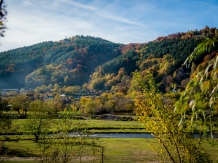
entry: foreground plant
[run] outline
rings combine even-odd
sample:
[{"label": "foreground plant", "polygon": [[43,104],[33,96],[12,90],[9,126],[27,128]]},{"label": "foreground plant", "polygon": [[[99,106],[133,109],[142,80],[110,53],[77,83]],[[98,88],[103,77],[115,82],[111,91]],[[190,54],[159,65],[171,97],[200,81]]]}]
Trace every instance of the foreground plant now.
[{"label": "foreground plant", "polygon": [[178,126],[181,115],[173,111],[173,108],[169,105],[165,105],[163,95],[158,91],[151,73],[148,74],[144,80],[140,73],[136,72],[134,75],[134,85],[138,84],[138,88],[140,88],[141,92],[132,92],[135,100],[135,104],[136,114],[138,116],[138,120],[144,125],[146,129],[152,133],[159,141],[158,147],[156,144],[150,144],[153,148],[158,154],[162,162],[185,163],[202,162],[211,162],[208,154],[204,150],[202,146],[202,141],[203,141],[202,137],[198,139],[195,139],[193,134],[186,131],[186,126]]},{"label": "foreground plant", "polygon": [[[201,128],[204,133],[210,132],[211,138],[213,138],[213,132],[215,123],[218,119],[218,99],[217,101],[218,95],[218,37],[213,36],[215,37],[211,38],[207,38],[201,43],[197,47],[193,52],[187,59],[184,64],[188,67],[196,60],[204,56],[204,61],[200,64],[198,66],[196,70],[192,75],[192,77],[186,88],[182,94],[179,100],[176,104],[175,111],[179,112],[182,116],[181,117],[180,125],[184,124],[189,125],[191,130],[195,130],[200,124]],[[206,54],[211,52],[211,54]],[[189,114],[191,116],[186,116]]]},{"label": "foreground plant", "polygon": [[11,109],[8,106],[8,104],[6,100],[4,98],[3,100],[0,93],[0,134],[4,135],[3,136],[3,139],[0,139],[0,153],[1,157],[0,158],[0,162],[6,161],[5,160],[5,159],[7,156],[8,149],[5,146],[5,142],[7,141],[8,137],[8,132],[11,128],[12,123],[12,119],[16,117],[12,114],[11,115],[8,111]]},{"label": "foreground plant", "polygon": [[54,124],[57,129],[57,132],[55,132],[51,135],[46,135],[38,144],[39,153],[41,157],[40,162],[52,163],[55,162],[65,163],[72,162],[86,162],[88,161],[93,162],[97,160],[102,160],[101,156],[101,152],[103,152],[103,148],[99,143],[99,141],[95,138],[90,137],[89,133],[87,129],[87,125],[88,124],[79,122],[74,121],[73,122],[68,113],[65,116],[53,122],[56,124]]}]

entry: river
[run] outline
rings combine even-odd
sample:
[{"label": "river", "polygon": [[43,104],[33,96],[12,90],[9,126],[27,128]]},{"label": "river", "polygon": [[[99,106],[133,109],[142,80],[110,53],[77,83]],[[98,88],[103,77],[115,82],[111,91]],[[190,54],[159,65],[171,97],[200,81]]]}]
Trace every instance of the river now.
[{"label": "river", "polygon": [[[154,136],[152,134],[148,133],[96,133],[94,134],[90,134],[91,137],[102,138],[154,138]],[[74,133],[68,133],[72,136],[79,136],[78,134]],[[199,134],[194,134],[195,139],[196,138],[199,138]],[[218,138],[218,134],[214,134],[213,136],[214,138]],[[208,136],[210,136],[209,134]]]}]

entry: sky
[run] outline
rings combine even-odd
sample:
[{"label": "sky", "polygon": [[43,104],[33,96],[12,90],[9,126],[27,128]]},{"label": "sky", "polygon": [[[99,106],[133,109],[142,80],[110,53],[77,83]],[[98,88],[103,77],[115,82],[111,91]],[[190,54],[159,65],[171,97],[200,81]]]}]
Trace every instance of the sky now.
[{"label": "sky", "polygon": [[6,9],[8,13],[7,17],[5,37],[0,37],[0,52],[31,45],[45,41],[56,41],[77,35],[100,37],[113,42],[126,44],[131,43],[144,43],[154,40],[158,37],[179,32],[186,32],[189,30],[201,29],[206,26],[218,28],[218,19],[217,15],[218,7],[218,0],[36,0],[4,0],[7,6]]}]

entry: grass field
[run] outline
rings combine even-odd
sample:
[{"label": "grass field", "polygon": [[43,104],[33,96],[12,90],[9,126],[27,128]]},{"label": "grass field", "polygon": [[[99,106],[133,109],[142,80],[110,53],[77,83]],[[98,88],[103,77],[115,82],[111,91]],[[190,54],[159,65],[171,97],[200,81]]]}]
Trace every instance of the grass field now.
[{"label": "grass field", "polygon": [[[100,141],[100,143],[105,147],[104,158],[104,162],[113,163],[121,163],[152,162],[156,160],[157,160],[157,156],[155,152],[151,151],[149,144],[150,142],[155,143],[156,141],[155,139],[125,138],[102,138],[98,140]],[[34,141],[30,140],[22,140],[18,142],[6,142],[6,146],[13,151],[19,151],[21,152],[17,153],[19,157],[30,157],[35,155],[36,153],[36,145]],[[27,162],[35,162],[34,158],[33,160],[26,160],[28,161],[22,160],[22,161],[26,163]],[[12,161],[7,161],[10,162],[14,162],[18,163],[20,159]]]},{"label": "grass field", "polygon": [[[141,138],[100,138],[99,140],[101,144],[105,149],[104,156],[104,162],[109,163],[136,163],[147,162],[154,163],[158,162],[158,155],[153,151],[149,145],[150,143],[157,144],[157,139]],[[9,136],[12,141],[5,142],[6,147],[8,147],[10,151],[10,156],[16,156],[19,158],[13,158],[15,159],[7,162],[14,163],[34,163],[36,162],[33,157],[37,156],[36,144],[33,140],[34,138],[33,136],[24,134],[19,136],[19,141],[13,141],[13,140],[17,140],[17,136],[13,135]],[[109,132],[113,133],[123,133],[121,132],[130,133],[143,132],[147,132],[143,127],[138,121],[121,121],[99,120],[79,120],[79,121],[87,124],[87,128],[92,132],[97,132],[105,133]],[[19,132],[20,133],[26,133],[25,128],[21,127],[25,124],[26,119],[17,119],[13,120],[12,127],[10,132],[13,133]],[[212,146],[208,143],[203,144],[213,160],[217,160],[218,146],[218,141],[216,138],[216,146]],[[56,130],[54,126],[51,126],[50,131]],[[73,121],[78,122],[78,120],[73,120]]]},{"label": "grass field", "polygon": [[156,140],[154,139],[131,138],[117,138],[119,139],[113,138],[109,138],[107,139],[100,139],[100,142],[101,140],[103,146],[105,146],[105,153],[106,157],[105,158],[105,162],[112,163],[116,162],[117,163],[128,163],[153,162],[158,160],[157,157],[158,157],[156,153],[150,149],[149,143],[156,143]]},{"label": "grass field", "polygon": [[[87,124],[87,128],[92,132],[132,132],[147,132],[144,128],[140,122],[136,121],[119,121],[101,120],[71,120],[75,122],[82,122]],[[17,119],[12,121],[12,126],[9,132],[10,133],[25,133],[27,132],[23,126],[26,123],[27,119]],[[52,131],[56,130],[54,125],[53,127],[52,125],[53,124],[52,121],[58,121],[57,120],[57,119],[52,119],[54,120],[51,120],[51,125],[50,131]]]},{"label": "grass field", "polygon": [[[156,139],[140,138],[100,138],[99,140],[102,146],[103,145],[105,149],[104,156],[105,154],[104,161],[106,163],[138,163],[145,162],[149,163],[154,162],[152,163],[157,162],[159,161],[158,156],[151,148],[148,144],[153,143],[154,145],[158,143]],[[12,151],[16,152],[17,150],[16,156],[23,157],[31,157],[37,154],[36,149],[36,145],[34,141],[32,140],[21,140],[25,138],[23,138],[18,142],[6,142],[6,146]],[[208,143],[204,143],[204,145],[213,160],[217,159],[217,157],[218,149],[216,148],[218,145],[218,140],[216,140],[216,146],[212,146]],[[7,162],[11,162],[20,163],[18,162],[32,163],[36,162],[32,157],[32,160],[28,160],[28,159],[20,161],[19,159],[13,161],[9,161]]]}]

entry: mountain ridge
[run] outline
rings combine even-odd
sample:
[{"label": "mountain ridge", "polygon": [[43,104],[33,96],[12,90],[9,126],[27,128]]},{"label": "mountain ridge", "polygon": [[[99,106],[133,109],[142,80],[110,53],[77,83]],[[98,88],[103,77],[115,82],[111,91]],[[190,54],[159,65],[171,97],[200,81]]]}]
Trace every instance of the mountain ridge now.
[{"label": "mountain ridge", "polygon": [[[187,57],[201,41],[206,37],[217,35],[218,31],[216,28],[210,28],[206,26],[204,29],[173,34],[167,36],[159,37],[155,40],[147,43],[131,43],[126,45],[112,42],[97,37],[85,36],[76,36],[60,40],[55,42],[51,41],[44,42],[25,47],[15,49],[0,53],[0,88],[18,88],[25,87],[34,88],[43,85],[57,84],[63,87],[74,86],[78,85],[87,89],[94,91],[119,91],[119,89],[113,88],[122,83],[122,78],[129,79],[128,86],[131,79],[132,72],[137,71],[145,71],[145,65],[149,63],[157,74],[157,80],[160,84],[166,76],[173,75],[172,72],[176,72]],[[161,71],[161,61],[167,62],[167,60],[162,60],[168,56],[169,54],[175,61],[168,64],[174,63],[169,74],[164,73],[160,76],[159,71]],[[148,61],[149,56],[154,58]]]}]

